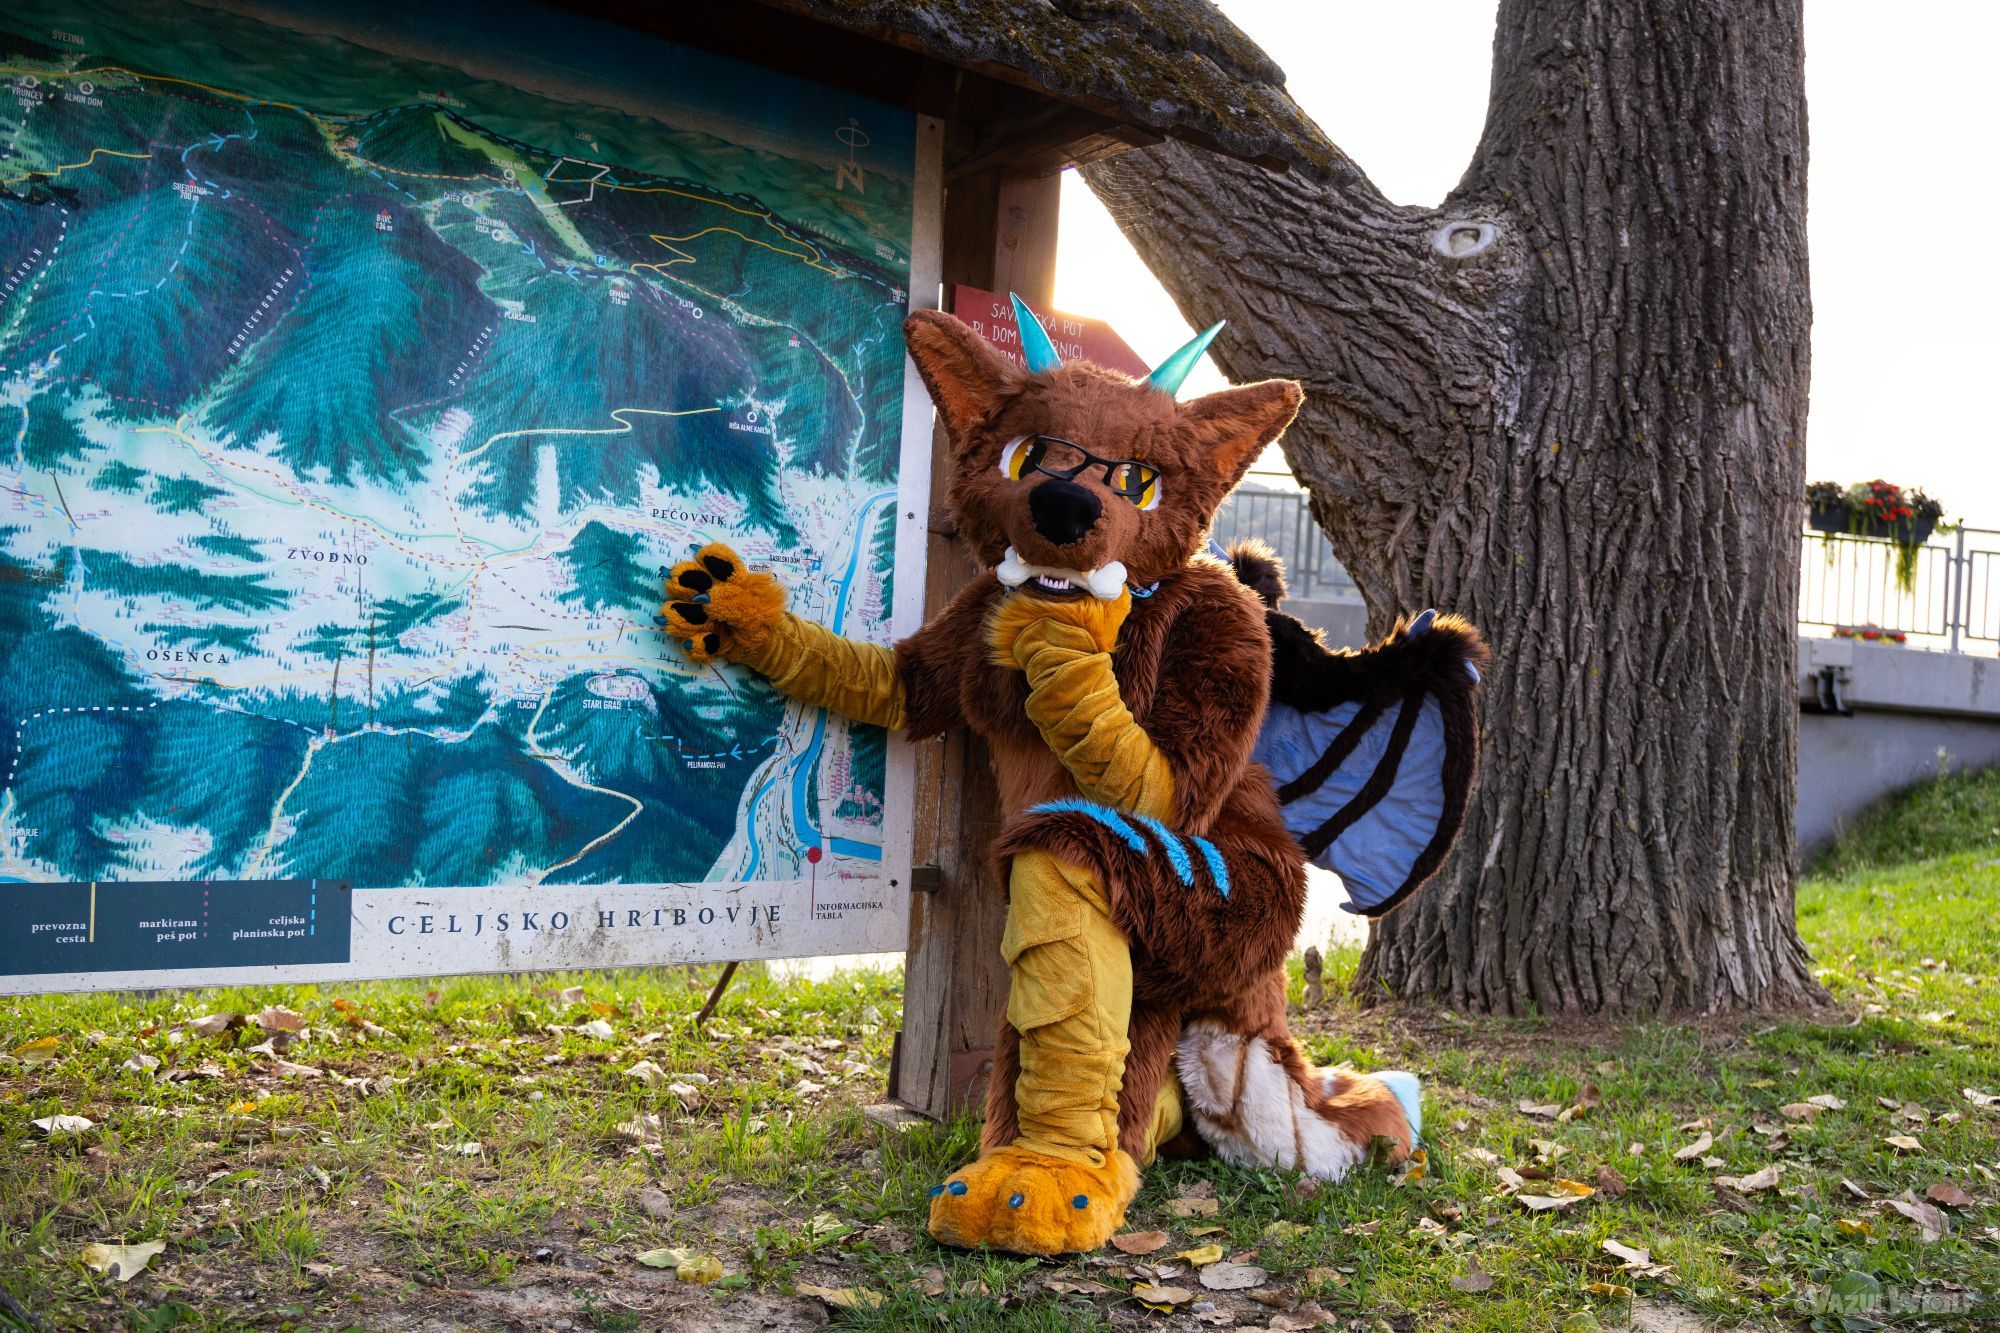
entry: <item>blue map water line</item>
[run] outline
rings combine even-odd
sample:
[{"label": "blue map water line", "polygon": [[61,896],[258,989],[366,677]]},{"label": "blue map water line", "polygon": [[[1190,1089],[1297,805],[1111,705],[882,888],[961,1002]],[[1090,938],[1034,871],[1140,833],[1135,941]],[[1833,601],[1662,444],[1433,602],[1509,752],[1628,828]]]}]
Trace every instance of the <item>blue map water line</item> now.
[{"label": "blue map water line", "polygon": [[[794,827],[808,835],[808,846],[823,842],[834,854],[879,862],[883,854],[881,846],[838,837],[823,838],[806,795],[823,746],[828,720],[827,710],[818,711],[811,740],[790,768]],[[847,567],[840,581],[831,625],[837,630],[844,626],[848,603],[870,527],[871,512],[883,503],[896,500],[896,491],[883,491],[867,497],[860,506],[858,525]],[[754,881],[762,860],[755,827],[756,811],[766,793],[779,780],[776,774],[761,783],[749,802],[746,826],[752,857],[744,879]]]}]

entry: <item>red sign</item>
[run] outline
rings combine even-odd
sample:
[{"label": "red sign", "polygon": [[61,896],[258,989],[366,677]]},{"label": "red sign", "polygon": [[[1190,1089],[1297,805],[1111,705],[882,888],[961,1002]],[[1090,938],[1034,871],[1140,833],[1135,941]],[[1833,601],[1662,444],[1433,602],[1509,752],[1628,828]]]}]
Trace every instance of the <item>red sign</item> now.
[{"label": "red sign", "polygon": [[[1083,360],[1142,379],[1151,370],[1106,322],[1032,306],[1063,360]],[[951,312],[1016,364],[1025,364],[1020,348],[1020,335],[1009,297],[960,284],[954,290]]]}]

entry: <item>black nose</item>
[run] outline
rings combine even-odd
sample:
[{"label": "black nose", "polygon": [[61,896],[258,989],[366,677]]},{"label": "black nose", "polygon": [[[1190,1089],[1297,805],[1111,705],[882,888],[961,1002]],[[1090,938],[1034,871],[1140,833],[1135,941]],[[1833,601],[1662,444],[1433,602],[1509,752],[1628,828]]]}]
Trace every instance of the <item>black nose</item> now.
[{"label": "black nose", "polygon": [[1036,531],[1053,545],[1065,546],[1080,540],[1091,530],[1101,513],[1101,503],[1095,495],[1084,487],[1066,480],[1054,479],[1040,483],[1030,494],[1029,501],[1031,515]]}]

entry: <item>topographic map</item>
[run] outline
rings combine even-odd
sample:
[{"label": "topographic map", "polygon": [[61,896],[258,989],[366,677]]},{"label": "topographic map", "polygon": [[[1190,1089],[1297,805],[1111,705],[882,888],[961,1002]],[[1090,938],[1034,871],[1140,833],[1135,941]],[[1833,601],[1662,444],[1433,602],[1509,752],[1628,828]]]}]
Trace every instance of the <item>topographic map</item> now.
[{"label": "topographic map", "polygon": [[[690,668],[653,629],[662,568],[719,537],[781,575],[801,612],[862,638],[888,638],[913,185],[914,122],[906,113],[551,11],[482,5],[476,39],[454,30],[443,7],[228,9],[151,0],[26,2],[0,12],[0,819],[0,878],[32,884],[340,881],[350,887],[612,885],[800,879],[819,864],[881,860],[884,737],[787,704],[749,674]],[[356,23],[355,15],[433,15],[406,45]]]}]

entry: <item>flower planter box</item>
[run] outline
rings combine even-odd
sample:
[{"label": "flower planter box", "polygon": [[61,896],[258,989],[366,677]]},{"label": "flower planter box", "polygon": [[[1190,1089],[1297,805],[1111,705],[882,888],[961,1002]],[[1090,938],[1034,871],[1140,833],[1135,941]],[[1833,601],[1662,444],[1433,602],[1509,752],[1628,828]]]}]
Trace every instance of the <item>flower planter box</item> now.
[{"label": "flower planter box", "polygon": [[1869,516],[1855,517],[1852,505],[1813,507],[1809,513],[1808,524],[1815,530],[1831,534],[1888,540],[1904,546],[1920,546],[1927,542],[1935,527],[1936,520],[1931,518],[1913,518],[1888,522]]}]

